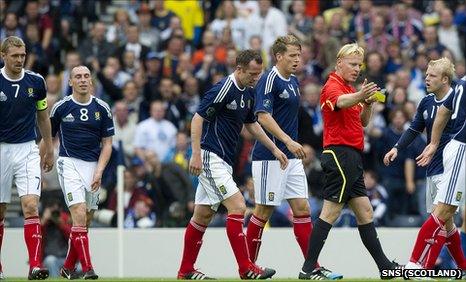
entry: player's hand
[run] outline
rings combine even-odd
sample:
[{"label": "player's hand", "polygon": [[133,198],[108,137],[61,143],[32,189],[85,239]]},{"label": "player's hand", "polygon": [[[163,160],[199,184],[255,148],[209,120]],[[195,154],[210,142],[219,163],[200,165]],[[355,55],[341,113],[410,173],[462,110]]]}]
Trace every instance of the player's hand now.
[{"label": "player's hand", "polygon": [[398,151],[398,149],[397,148],[393,148],[384,156],[383,161],[383,163],[387,166],[396,159]]},{"label": "player's hand", "polygon": [[54,157],[53,150],[48,149],[43,156],[43,158],[41,158],[41,168],[46,172],[48,172],[52,170],[54,161]]},{"label": "player's hand", "polygon": [[409,182],[406,182],[406,192],[409,194],[413,194],[415,192],[416,188],[415,183],[411,181],[407,181]]},{"label": "player's hand", "polygon": [[417,165],[423,167],[427,166],[431,161],[438,147],[439,146],[431,143],[429,143],[424,149],[422,153],[417,157],[416,156]]},{"label": "player's hand", "polygon": [[189,172],[193,175],[199,176],[201,173],[202,167],[201,154],[199,153],[197,154],[193,154],[190,160],[189,167]]},{"label": "player's hand", "polygon": [[306,156],[302,145],[292,140],[285,144],[288,150],[292,153],[298,158],[300,159],[304,159]]},{"label": "player's hand", "polygon": [[280,150],[281,149],[275,148],[272,153],[280,163],[280,166],[282,170],[286,169],[286,168],[288,164],[288,160],[287,156]]},{"label": "player's hand", "polygon": [[94,192],[95,192],[100,188],[101,184],[102,174],[100,173],[95,173],[93,179],[91,186],[91,191]]},{"label": "player's hand", "polygon": [[375,91],[380,90],[380,88],[373,82],[367,83],[367,79],[365,79],[363,83],[359,92],[362,97],[360,97],[364,100],[367,99],[373,95]]}]

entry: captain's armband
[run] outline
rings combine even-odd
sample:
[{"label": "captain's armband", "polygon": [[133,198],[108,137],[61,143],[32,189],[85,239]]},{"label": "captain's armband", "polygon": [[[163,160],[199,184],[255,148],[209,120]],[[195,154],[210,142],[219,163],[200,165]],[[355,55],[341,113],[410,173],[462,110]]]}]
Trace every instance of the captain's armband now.
[{"label": "captain's armband", "polygon": [[39,111],[41,111],[46,110],[48,106],[47,103],[47,99],[45,98],[42,100],[37,101],[36,105],[36,109]]}]

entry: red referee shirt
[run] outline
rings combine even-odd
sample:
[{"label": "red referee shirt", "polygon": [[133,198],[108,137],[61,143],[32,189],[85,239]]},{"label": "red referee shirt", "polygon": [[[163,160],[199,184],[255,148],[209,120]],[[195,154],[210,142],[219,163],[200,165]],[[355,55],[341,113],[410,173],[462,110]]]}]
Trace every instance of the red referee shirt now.
[{"label": "red referee shirt", "polygon": [[364,137],[363,128],[360,115],[363,109],[363,105],[360,103],[348,108],[342,109],[336,108],[337,101],[339,96],[351,93],[355,93],[356,89],[352,86],[348,84],[338,75],[334,72],[332,72],[322,89],[320,101],[323,120],[323,144],[324,148],[333,145],[344,145],[352,147],[362,151],[364,147]]}]

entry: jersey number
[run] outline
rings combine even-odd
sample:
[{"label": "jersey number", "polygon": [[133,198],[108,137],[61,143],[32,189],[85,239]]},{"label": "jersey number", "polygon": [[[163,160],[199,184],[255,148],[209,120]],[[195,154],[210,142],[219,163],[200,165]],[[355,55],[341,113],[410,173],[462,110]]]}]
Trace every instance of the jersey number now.
[{"label": "jersey number", "polygon": [[80,119],[82,121],[87,121],[89,119],[88,114],[88,110],[84,108],[81,108],[80,111],[81,114]]},{"label": "jersey number", "polygon": [[19,92],[20,86],[19,84],[11,84],[13,85],[11,86],[16,88],[15,92],[15,96],[13,97],[17,98]]},{"label": "jersey number", "polygon": [[463,87],[462,85],[458,85],[455,87],[455,91],[457,94],[456,99],[456,103],[457,104],[453,105],[454,109],[454,111],[451,117],[452,120],[456,119],[456,118],[458,114],[459,109],[460,101],[462,97],[463,91]]}]

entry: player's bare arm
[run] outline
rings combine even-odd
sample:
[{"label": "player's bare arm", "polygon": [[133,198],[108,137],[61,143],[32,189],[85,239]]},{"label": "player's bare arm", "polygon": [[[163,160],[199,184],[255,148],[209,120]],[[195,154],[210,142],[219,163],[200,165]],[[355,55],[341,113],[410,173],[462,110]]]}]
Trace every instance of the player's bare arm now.
[{"label": "player's bare arm", "polygon": [[301,159],[305,158],[305,153],[302,145],[295,141],[282,130],[271,115],[265,112],[260,112],[256,115],[258,116],[258,121],[262,127],[273,135],[285,144],[290,152],[294,154],[297,158]]},{"label": "player's bare arm", "polygon": [[440,142],[440,138],[451,116],[451,112],[445,107],[441,106],[438,110],[433,124],[430,143],[425,147],[423,151],[416,159],[418,165],[423,167],[428,165],[431,161],[433,156],[438,148]]},{"label": "player's bare arm", "polygon": [[268,150],[270,150],[275,157],[279,160],[281,169],[283,170],[287,167],[288,163],[288,160],[286,156],[273,142],[266,134],[262,128],[259,124],[260,123],[254,122],[256,123],[248,123],[244,125],[245,127],[251,134],[254,138],[266,146]]},{"label": "player's bare arm", "polygon": [[339,96],[336,104],[338,108],[349,108],[359,103],[366,102],[370,102],[369,98],[378,90],[381,89],[373,82],[367,83],[367,79],[365,79],[361,88],[358,92],[342,95]]},{"label": "player's bare arm", "polygon": [[193,118],[191,124],[191,138],[192,154],[189,165],[189,170],[191,174],[198,176],[200,175],[202,167],[201,152],[201,148],[200,143],[201,137],[204,118],[196,113]]},{"label": "player's bare arm", "polygon": [[387,166],[396,159],[398,153],[398,149],[397,148],[393,148],[384,156],[383,163]]},{"label": "player's bare arm", "polygon": [[110,158],[112,151],[112,137],[104,137],[106,138],[102,138],[102,148],[98,161],[96,169],[91,186],[91,190],[94,192],[98,190],[100,188],[102,176],[104,170]]},{"label": "player's bare arm", "polygon": [[41,164],[42,170],[43,168],[45,172],[49,172],[53,167],[54,159],[52,137],[51,130],[51,126],[47,111],[43,110],[37,112],[37,119],[38,125],[42,138],[40,146]]}]

